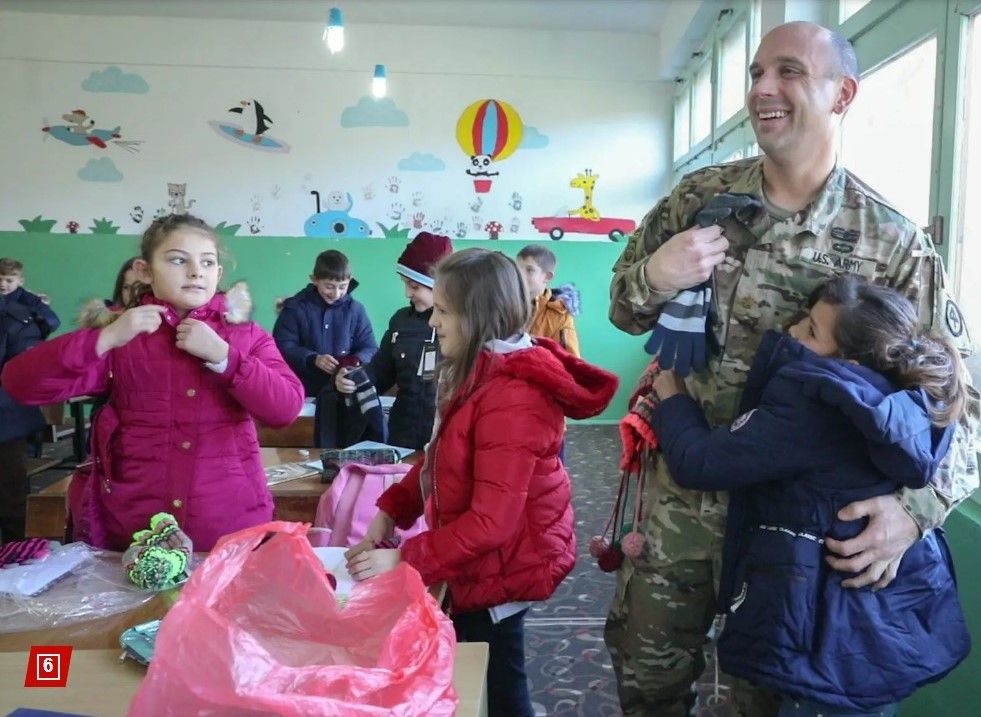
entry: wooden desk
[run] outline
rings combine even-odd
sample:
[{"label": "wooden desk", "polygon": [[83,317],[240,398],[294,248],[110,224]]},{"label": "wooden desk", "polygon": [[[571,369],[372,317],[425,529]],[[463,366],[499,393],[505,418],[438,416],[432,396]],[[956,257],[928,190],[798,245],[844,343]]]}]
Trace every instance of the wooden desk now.
[{"label": "wooden desk", "polygon": [[[123,717],[147,670],[130,660],[119,662],[120,649],[75,650],[71,658],[67,688],[23,688],[29,652],[0,653],[0,714],[6,714],[18,707],[31,707],[37,709],[60,710],[100,717]],[[464,643],[458,645],[454,673],[454,684],[460,699],[457,717],[485,717],[487,713],[486,674],[488,659],[488,645],[484,643]]]},{"label": "wooden desk", "polygon": [[301,415],[291,424],[283,428],[272,428],[256,422],[257,433],[260,445],[274,447],[287,447],[310,448],[315,446],[315,417]]},{"label": "wooden desk", "polygon": [[[66,517],[66,493],[71,477],[69,476],[28,497],[27,503],[26,536],[63,539]],[[275,485],[270,488],[274,502],[274,519],[301,522],[313,522],[318,502],[329,485],[320,482],[319,474]],[[263,466],[270,466],[284,463],[305,462],[319,459],[319,449],[280,448],[262,447]],[[422,453],[417,452],[406,458],[405,462],[414,463]]]}]

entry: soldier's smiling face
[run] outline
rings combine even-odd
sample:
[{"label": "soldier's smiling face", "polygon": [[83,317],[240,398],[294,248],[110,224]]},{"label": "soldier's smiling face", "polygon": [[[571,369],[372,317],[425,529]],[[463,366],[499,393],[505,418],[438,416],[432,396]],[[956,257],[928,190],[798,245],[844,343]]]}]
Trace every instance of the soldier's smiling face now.
[{"label": "soldier's smiling face", "polygon": [[749,69],[751,86],[745,102],[760,148],[775,160],[813,157],[820,153],[834,152],[836,126],[854,96],[857,85],[852,78],[843,77],[833,49],[829,33],[818,26],[807,23],[790,23],[776,28],[764,37]]}]

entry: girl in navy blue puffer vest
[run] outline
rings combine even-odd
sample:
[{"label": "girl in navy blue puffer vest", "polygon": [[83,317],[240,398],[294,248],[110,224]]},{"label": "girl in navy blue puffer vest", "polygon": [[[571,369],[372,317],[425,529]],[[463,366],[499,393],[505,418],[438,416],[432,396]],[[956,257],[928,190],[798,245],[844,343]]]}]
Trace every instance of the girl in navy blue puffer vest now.
[{"label": "girl in navy blue puffer vest", "polygon": [[808,317],[791,327],[788,336],[769,331],[761,344],[747,382],[740,417],[729,427],[710,429],[697,403],[688,396],[680,379],[665,371],[654,385],[662,401],[655,412],[654,427],[674,479],[687,489],[731,491],[719,600],[726,621],[717,645],[722,670],[785,695],[780,715],[893,715],[899,702],[922,685],[942,678],[968,654],[970,643],[956,589],[952,561],[941,529],[929,532],[910,547],[900,562],[895,579],[881,590],[843,587],[843,576],[825,562],[824,536],[842,540],[856,536],[866,521],[841,521],[837,511],[855,501],[893,493],[903,486],[921,488],[929,482],[948,449],[953,427],[964,410],[966,390],[959,356],[948,344],[919,334],[915,308],[896,291],[844,275],[817,288]]}]

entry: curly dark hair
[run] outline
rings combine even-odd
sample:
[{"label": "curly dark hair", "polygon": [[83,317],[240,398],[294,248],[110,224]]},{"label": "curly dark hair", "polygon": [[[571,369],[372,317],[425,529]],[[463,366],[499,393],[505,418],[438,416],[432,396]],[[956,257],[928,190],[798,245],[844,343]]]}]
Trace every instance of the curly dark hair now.
[{"label": "curly dark hair", "polygon": [[932,400],[931,419],[934,425],[944,426],[956,423],[964,411],[967,393],[964,377],[964,367],[958,352],[946,339],[920,331],[918,315],[912,303],[896,290],[869,282],[855,275],[841,275],[816,288],[810,297],[809,307],[821,300],[837,309],[834,337],[841,356],[878,371],[902,388],[922,387]]}]

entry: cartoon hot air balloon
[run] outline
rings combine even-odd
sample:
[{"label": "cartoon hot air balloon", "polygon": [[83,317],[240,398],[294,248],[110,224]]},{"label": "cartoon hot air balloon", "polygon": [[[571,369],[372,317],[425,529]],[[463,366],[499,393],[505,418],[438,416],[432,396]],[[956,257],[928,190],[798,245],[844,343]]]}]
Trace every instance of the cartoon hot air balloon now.
[{"label": "cartoon hot air balloon", "polygon": [[465,171],[473,178],[475,191],[483,194],[490,190],[493,177],[499,174],[493,170],[492,162],[505,159],[517,149],[522,139],[523,129],[521,118],[512,106],[500,100],[484,99],[475,102],[465,109],[458,120],[456,131],[458,143],[463,151],[470,156],[472,166]]}]

